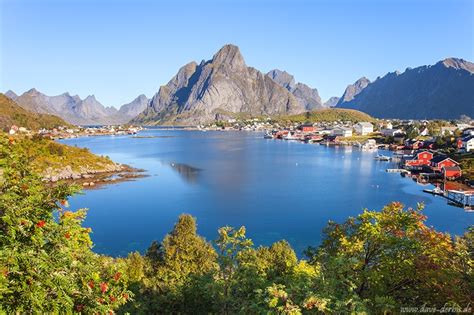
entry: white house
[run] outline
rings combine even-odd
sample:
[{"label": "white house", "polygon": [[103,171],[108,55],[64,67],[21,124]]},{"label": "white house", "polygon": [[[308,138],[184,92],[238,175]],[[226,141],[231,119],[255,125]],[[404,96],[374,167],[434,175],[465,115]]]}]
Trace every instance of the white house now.
[{"label": "white house", "polygon": [[468,136],[462,139],[462,148],[467,152],[474,151],[474,135],[470,135],[472,136]]},{"label": "white house", "polygon": [[353,126],[357,134],[364,135],[365,135],[369,134],[373,132],[373,125],[369,122],[360,122]]},{"label": "white house", "polygon": [[425,136],[429,135],[429,131],[427,127],[426,127],[418,134],[421,136]]},{"label": "white house", "polygon": [[382,135],[387,136],[392,136],[392,137],[398,134],[403,134],[403,131],[400,129],[382,129],[381,132]]},{"label": "white house", "polygon": [[454,133],[457,129],[457,127],[450,126],[448,127],[441,127],[440,130],[441,135],[453,135]]},{"label": "white house", "polygon": [[352,135],[352,128],[340,127],[333,129],[332,133],[334,136],[351,137]]},{"label": "white house", "polygon": [[470,127],[465,129],[464,129],[462,133],[464,137],[465,136],[474,135],[474,127]]}]

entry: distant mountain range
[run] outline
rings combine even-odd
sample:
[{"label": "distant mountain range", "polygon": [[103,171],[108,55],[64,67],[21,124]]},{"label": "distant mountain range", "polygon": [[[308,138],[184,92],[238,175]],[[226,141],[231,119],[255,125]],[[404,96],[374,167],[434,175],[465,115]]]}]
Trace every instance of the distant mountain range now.
[{"label": "distant mountain range", "polygon": [[221,119],[225,119],[243,115],[257,116],[262,115],[271,116],[275,115],[300,113],[305,111],[305,106],[287,88],[280,85],[267,75],[253,68],[246,65],[238,47],[233,45],[226,45],[215,54],[211,60],[203,61],[199,64],[192,62],[183,66],[173,78],[154,95],[145,111],[140,114],[133,122],[149,124],[199,124]]},{"label": "distant mountain range", "polygon": [[365,78],[361,78],[352,85],[348,86],[343,96],[338,102],[337,107],[354,109],[362,111],[379,118],[424,119],[455,119],[463,115],[474,117],[474,64],[463,59],[449,58],[430,66],[423,66],[412,69],[408,68],[403,73],[397,72],[392,72],[372,82]]},{"label": "distant mountain range", "polygon": [[0,92],[0,130],[9,131],[11,126],[15,125],[19,127],[23,127],[36,130],[39,129],[44,128],[48,129],[60,126],[64,126],[68,125],[65,121],[58,117],[53,115],[36,113],[28,111],[17,104],[12,98],[13,95],[10,92],[8,97]]},{"label": "distant mountain range", "polygon": [[449,58],[439,62],[432,66],[423,66],[412,69],[408,68],[403,73],[392,72],[372,82],[364,77],[347,86],[341,97],[332,97],[323,103],[317,89],[302,83],[296,83],[294,76],[285,71],[274,69],[265,74],[247,65],[237,46],[225,45],[210,60],[199,63],[191,62],[183,66],[167,84],[161,87],[151,100],[142,95],[119,109],[104,106],[92,95],[82,100],[78,95],[72,96],[67,93],[56,96],[47,96],[34,89],[30,90],[19,96],[10,90],[4,94],[14,100],[22,107],[33,112],[56,115],[73,124],[122,124],[127,122],[154,125],[159,124],[192,125],[233,118],[257,116],[276,116],[296,114],[317,109],[333,107],[355,109],[379,118],[424,119],[453,119],[465,114],[474,118],[474,64],[463,59]]},{"label": "distant mountain range", "polygon": [[141,95],[131,102],[124,105],[118,110],[114,107],[106,107],[97,100],[93,94],[83,99],[76,95],[72,96],[68,93],[55,96],[48,96],[35,89],[32,89],[19,96],[12,91],[7,92],[4,94],[13,100],[26,110],[38,113],[55,115],[62,118],[69,123],[77,125],[114,124],[122,124],[126,123],[143,111],[148,103],[146,96]]}]

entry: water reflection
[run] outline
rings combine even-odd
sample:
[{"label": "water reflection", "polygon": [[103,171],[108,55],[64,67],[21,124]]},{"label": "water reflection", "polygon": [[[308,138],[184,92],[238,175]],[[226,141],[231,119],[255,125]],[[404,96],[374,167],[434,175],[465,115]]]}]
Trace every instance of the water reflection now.
[{"label": "water reflection", "polygon": [[196,183],[200,173],[201,169],[196,168],[186,164],[178,163],[170,163],[171,168],[177,172],[186,182],[194,184]]}]

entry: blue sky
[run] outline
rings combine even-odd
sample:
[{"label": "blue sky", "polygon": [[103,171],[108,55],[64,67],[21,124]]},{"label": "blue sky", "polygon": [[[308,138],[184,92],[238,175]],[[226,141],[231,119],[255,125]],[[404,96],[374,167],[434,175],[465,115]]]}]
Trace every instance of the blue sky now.
[{"label": "blue sky", "polygon": [[0,91],[13,90],[19,94],[33,87],[49,95],[57,95],[66,91],[84,97],[92,93],[105,105],[120,106],[143,93],[150,97],[175,74],[181,66],[193,60],[209,59],[223,44],[232,43],[239,46],[247,64],[265,72],[277,68],[291,72],[297,80],[317,88],[324,101],[331,96],[340,96],[347,85],[364,75],[372,80],[391,71],[432,63],[452,56],[474,61],[474,1],[465,0],[384,0],[344,1],[340,0],[304,1],[297,0],[279,1],[259,0],[237,1],[226,0],[176,1],[45,0],[41,1],[0,0],[0,68]]}]

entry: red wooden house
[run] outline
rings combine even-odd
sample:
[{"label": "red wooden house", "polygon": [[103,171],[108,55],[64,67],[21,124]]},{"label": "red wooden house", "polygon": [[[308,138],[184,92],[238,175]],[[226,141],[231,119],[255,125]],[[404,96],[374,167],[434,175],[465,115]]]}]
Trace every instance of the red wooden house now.
[{"label": "red wooden house", "polygon": [[433,156],[432,152],[426,151],[421,151],[416,154],[413,158],[405,160],[405,165],[408,166],[417,166],[430,165],[430,161],[432,160]]},{"label": "red wooden house", "polygon": [[454,167],[459,165],[459,163],[450,158],[446,156],[435,156],[431,161],[430,165],[434,172],[435,171],[441,172],[443,167]]},{"label": "red wooden house", "polygon": [[299,129],[303,132],[311,132],[315,131],[315,129],[313,125],[309,124],[306,124],[299,126],[298,130]]},{"label": "red wooden house", "polygon": [[443,166],[441,170],[442,173],[444,177],[450,179],[454,179],[459,177],[462,175],[462,171],[460,167],[458,166]]}]

